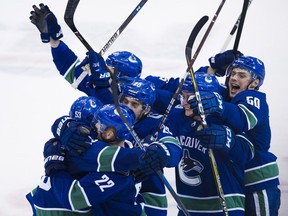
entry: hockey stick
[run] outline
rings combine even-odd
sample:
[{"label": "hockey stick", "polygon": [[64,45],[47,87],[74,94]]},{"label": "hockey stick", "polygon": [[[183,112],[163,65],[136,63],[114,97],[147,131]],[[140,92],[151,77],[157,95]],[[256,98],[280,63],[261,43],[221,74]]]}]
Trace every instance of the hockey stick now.
[{"label": "hockey stick", "polygon": [[[241,13],[238,18],[229,34],[226,40],[223,45],[221,50],[220,51],[220,52],[224,52],[227,48],[230,42],[238,27],[241,19],[242,13]],[[253,0],[249,0],[249,2],[248,7],[249,7]]]},{"label": "hockey stick", "polygon": [[[78,4],[80,0],[68,0],[67,6],[66,8],[64,17],[65,21],[70,28],[82,43],[87,49],[87,50],[92,51],[93,49],[92,48],[80,33],[75,26],[73,18]],[[142,144],[140,139],[134,130],[129,124],[125,117],[121,111],[118,100],[117,91],[116,77],[115,73],[110,72],[112,79],[112,89],[114,102],[118,112],[125,125],[126,126],[138,145],[143,148],[144,148]],[[140,3],[131,14],[124,22],[115,34],[112,36],[113,40],[110,39],[106,45],[103,47],[107,47],[101,51],[105,52],[111,45],[124,29],[141,8],[147,1],[148,0],[142,0]],[[170,192],[173,197],[186,216],[189,216],[189,213],[168,181],[160,170],[156,172],[160,179]],[[79,83],[84,79],[87,74],[88,73],[85,74],[83,78]],[[114,35],[117,33],[117,37]]]},{"label": "hockey stick", "polygon": [[249,0],[244,0],[241,16],[241,19],[240,20],[239,25],[236,36],[233,49],[233,52],[236,56],[236,53],[238,49],[240,39],[242,32],[242,31],[244,24],[245,19],[247,10],[249,5]]},{"label": "hockey stick", "polygon": [[188,62],[191,60],[192,56],[192,51],[193,45],[198,34],[207,21],[208,21],[209,17],[207,16],[203,16],[198,22],[195,26],[195,30],[193,29],[190,35],[186,44],[185,51],[185,55],[187,63],[189,66]]},{"label": "hockey stick", "polygon": [[[68,1],[64,15],[64,19],[66,23],[68,26],[83,44],[87,49],[89,51],[93,51],[93,49],[87,42],[77,29],[74,22],[74,15],[77,7],[80,0],[68,0]],[[141,1],[116,31],[100,51],[98,55],[103,56],[105,52],[109,49],[114,42],[128,25],[131,21],[141,9],[148,0],[141,0]],[[73,82],[72,86],[76,89],[78,86],[88,74],[88,73],[87,69],[81,73],[81,75]]]},{"label": "hockey stick", "polygon": [[[191,60],[191,54],[193,45],[198,34],[209,18],[208,16],[203,16],[196,24],[192,30],[188,39],[186,47],[186,52],[188,53],[189,51],[190,55],[189,57]],[[152,139],[155,140],[157,139],[158,133],[159,133],[167,118],[174,103],[177,98],[183,85],[187,75],[185,74],[185,78],[184,76],[180,82],[180,83],[183,82],[181,87],[178,86],[177,91],[176,89],[177,94],[175,93],[169,103],[168,107],[167,107],[165,112],[154,135]],[[178,90],[179,92],[177,92]]]},{"label": "hockey stick", "polygon": [[68,26],[78,38],[87,49],[89,51],[93,51],[93,49],[84,38],[77,29],[74,22],[74,15],[77,7],[80,0],[68,0],[68,1],[64,15],[64,20]]},{"label": "hockey stick", "polygon": [[[220,180],[220,176],[218,170],[216,161],[212,149],[208,149],[208,153],[212,169],[215,182],[220,201],[220,202],[224,215],[226,216],[230,215],[228,213],[227,205],[225,199],[223,190],[222,185]],[[186,48],[185,51],[185,54],[189,70],[189,72],[191,76],[192,84],[194,88],[196,100],[197,100],[198,109],[201,119],[202,125],[204,128],[208,127],[206,120],[202,103],[199,90],[197,84],[193,70],[192,66],[190,65],[193,65],[193,57],[190,62],[189,57],[190,55],[189,50],[191,50]],[[215,14],[208,28],[208,30],[210,26],[210,30],[211,29],[221,10],[226,0],[222,0],[222,1]]]},{"label": "hockey stick", "polygon": [[[194,70],[192,68],[194,63],[200,52],[215,22],[226,0],[222,0],[222,1],[208,27],[198,46],[196,51],[192,58],[189,59],[189,62],[187,58],[186,58],[188,65],[188,66],[184,74],[180,80],[177,88],[171,99],[167,108],[162,118],[161,124],[160,127],[162,127],[162,126],[166,120],[167,116],[168,116],[173,105],[178,96],[179,95],[184,84],[184,82],[190,70]],[[153,137],[157,136],[157,134],[156,133]],[[207,18],[200,18],[204,20]],[[193,43],[193,41],[191,38],[191,42]],[[189,42],[190,38],[188,41]],[[192,46],[191,49],[192,51]]]},{"label": "hockey stick", "polygon": [[[118,93],[117,95],[118,90],[116,80],[116,73],[114,72],[115,73],[110,72],[110,73],[112,77],[112,90],[113,100],[117,111],[119,115],[135,141],[141,149],[145,151],[145,148],[141,140],[135,131],[129,123],[126,118],[123,114],[120,108],[120,105],[118,99]],[[175,191],[166,178],[160,170],[156,171],[155,171],[163,183],[169,191],[177,203],[180,208],[183,212],[185,216],[189,216],[190,215],[188,211],[180,199]]]}]

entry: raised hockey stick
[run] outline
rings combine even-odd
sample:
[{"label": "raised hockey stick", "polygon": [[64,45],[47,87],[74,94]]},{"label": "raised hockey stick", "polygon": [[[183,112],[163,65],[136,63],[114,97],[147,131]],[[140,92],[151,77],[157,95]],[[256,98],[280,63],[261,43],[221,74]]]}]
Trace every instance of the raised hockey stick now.
[{"label": "raised hockey stick", "polygon": [[[194,71],[193,70],[193,65],[199,54],[211,30],[223,6],[226,0],[222,0],[221,3],[218,8],[206,31],[199,44],[196,51],[193,56],[193,57],[189,59],[189,63],[187,57],[186,58],[188,65],[188,66],[185,72],[179,82],[179,84],[169,103],[169,104],[162,118],[162,120],[158,129],[162,127],[162,126],[165,122],[175,101],[180,93],[183,86],[186,78],[189,73],[190,70]],[[202,23],[203,21],[203,20],[208,19],[202,17],[198,23],[197,24],[201,21]],[[157,137],[157,131],[156,133],[153,137],[153,138]],[[192,47],[188,49],[191,49],[192,51]],[[195,37],[197,36],[198,32],[197,33]],[[192,42],[193,42],[192,38],[191,41]],[[189,54],[190,56],[188,57],[191,57],[191,55]],[[204,21],[206,22],[208,20]],[[203,26],[205,24],[204,22]],[[189,42],[190,38],[188,41]]]},{"label": "raised hockey stick", "polygon": [[[214,155],[213,151],[212,149],[208,149],[208,152],[210,161],[212,168],[213,173],[215,182],[219,197],[220,202],[224,215],[226,216],[230,215],[228,213],[227,205],[225,199],[223,190],[221,182],[220,177],[218,170],[216,161]],[[204,128],[208,127],[206,120],[202,103],[199,90],[196,82],[194,73],[191,69],[190,73],[191,75],[192,84],[195,90],[195,94],[198,106],[199,113],[201,118],[202,124]]]},{"label": "raised hockey stick", "polygon": [[[66,23],[68,26],[83,44],[87,49],[89,51],[93,51],[93,49],[87,42],[77,29],[74,22],[74,15],[77,7],[80,0],[68,0],[68,1],[64,15],[64,19]],[[109,49],[114,42],[128,25],[131,21],[141,9],[148,0],[141,0],[141,1],[116,31],[104,46],[99,52],[99,56],[103,56],[105,52]],[[81,73],[81,75],[73,82],[72,86],[76,89],[78,86],[88,74],[88,73],[87,69]]]},{"label": "raised hockey stick", "polygon": [[[126,118],[121,111],[118,99],[118,93],[117,95],[118,90],[116,80],[116,73],[114,72],[115,73],[110,72],[110,73],[112,77],[112,89],[113,99],[114,103],[119,115],[127,128],[135,141],[141,149],[145,151],[145,147],[144,147],[142,142],[136,132],[129,123]],[[183,212],[185,216],[189,216],[190,215],[188,211],[169,182],[160,170],[156,171],[155,171],[163,183],[169,191],[176,202],[180,208]]]},{"label": "raised hockey stick", "polygon": [[[191,54],[193,45],[198,34],[209,18],[208,16],[203,16],[196,24],[192,30],[189,36],[186,47],[186,51],[187,53],[189,49],[190,56],[189,57],[191,60]],[[175,94],[173,96],[169,103],[169,104],[161,120],[157,129],[157,130],[153,136],[153,140],[156,140],[158,135],[168,116],[172,107],[180,92],[186,78],[187,74],[188,73],[185,73],[185,77],[183,76],[180,82],[181,84],[182,82],[182,86],[178,87]],[[187,47],[188,46],[190,47]]]},{"label": "raised hockey stick", "polygon": [[[79,32],[75,26],[73,19],[75,11],[80,0],[68,0],[68,1],[64,17],[65,17],[65,21],[70,28],[88,50],[90,51],[94,50],[92,48]],[[134,130],[129,124],[125,117],[121,111],[118,100],[116,79],[115,74],[116,73],[110,73],[112,78],[112,89],[114,102],[118,112],[125,125],[126,126],[138,145],[143,148],[144,148],[142,144],[140,139]],[[163,183],[167,188],[179,206],[183,211],[185,215],[185,216],[189,216],[189,213],[172,187],[161,171],[156,171],[157,175],[159,176]],[[148,0],[142,0],[140,3],[134,10],[130,15],[124,22],[119,29],[121,28],[118,33],[117,32],[111,37],[115,39],[109,43],[110,39],[106,45],[103,47],[107,46],[106,47],[103,51],[104,52],[108,49],[118,36],[114,38],[113,36],[117,33],[117,34],[120,34],[132,19],[138,12],[141,8],[147,1]],[[84,80],[84,78],[87,74],[83,77]]]},{"label": "raised hockey stick", "polygon": [[[224,52],[227,48],[233,36],[238,28],[239,24],[241,19],[242,13],[241,13],[238,18],[231,30],[221,49],[220,52]],[[248,7],[249,7],[253,0],[249,0],[249,2]]]},{"label": "raised hockey stick", "polygon": [[93,49],[88,43],[85,39],[80,33],[77,29],[74,22],[74,15],[77,7],[80,0],[68,0],[68,2],[65,11],[64,16],[64,20],[68,26],[82,43],[86,48],[87,50],[92,51]]},{"label": "raised hockey stick", "polygon": [[239,44],[241,35],[242,34],[242,30],[243,28],[246,15],[247,10],[249,5],[249,0],[244,0],[241,16],[241,18],[239,24],[239,25],[236,36],[233,49],[233,52],[235,55],[238,49]]},{"label": "raised hockey stick", "polygon": [[[219,196],[219,200],[224,214],[226,216],[230,215],[228,213],[227,205],[225,199],[223,190],[217,165],[214,155],[213,151],[212,149],[208,149],[208,153],[210,161],[217,190]],[[185,54],[189,70],[191,77],[193,88],[194,86],[195,95],[197,102],[199,112],[201,119],[202,124],[204,128],[208,127],[206,120],[202,103],[199,90],[197,84],[195,77],[195,75],[192,67],[193,63],[190,63],[193,61],[193,57],[190,61],[188,56],[191,56],[189,50],[191,49],[187,49],[186,45]],[[226,0],[222,0],[222,1],[215,14],[208,28],[208,30],[210,26],[210,30],[211,29],[221,10]]]}]

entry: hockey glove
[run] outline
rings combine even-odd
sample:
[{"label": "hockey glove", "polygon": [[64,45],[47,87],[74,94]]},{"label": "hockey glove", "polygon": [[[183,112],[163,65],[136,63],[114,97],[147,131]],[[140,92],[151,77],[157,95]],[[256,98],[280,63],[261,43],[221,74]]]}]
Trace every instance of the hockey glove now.
[{"label": "hockey glove", "polygon": [[234,133],[229,127],[221,125],[212,125],[208,127],[197,131],[196,130],[196,135],[200,142],[203,146],[210,149],[223,150],[229,151],[234,145],[235,141],[235,135]]},{"label": "hockey glove", "polygon": [[209,58],[209,62],[211,67],[216,70],[215,73],[216,76],[220,76],[221,77],[225,75],[227,67],[237,58],[240,56],[243,56],[243,54],[239,51],[236,52],[236,56],[233,52],[233,50],[228,50],[222,53],[219,53],[214,56]]},{"label": "hockey glove", "polygon": [[53,135],[60,140],[62,144],[68,152],[71,155],[75,155],[73,156],[79,155],[86,151],[87,149],[91,147],[91,140],[89,136],[88,136],[90,132],[91,129],[86,125],[80,122],[74,120],[66,116],[63,117],[59,118],[58,118],[51,127]]},{"label": "hockey glove", "polygon": [[[210,114],[218,116],[221,116],[223,113],[224,109],[223,104],[223,100],[221,95],[216,92],[209,92],[201,91],[200,93],[201,101],[203,106],[204,112],[204,114],[208,115]],[[199,115],[198,104],[197,100],[194,94],[188,98],[188,102],[190,105],[191,109],[193,109],[193,113],[196,115]]]},{"label": "hockey glove", "polygon": [[90,68],[91,74],[89,77],[88,85],[91,87],[95,88],[96,87],[101,88],[106,87],[106,88],[110,87],[110,81],[109,83],[110,75],[110,74],[106,66],[104,59],[97,53],[93,51],[86,52],[88,60]]},{"label": "hockey glove", "polygon": [[54,172],[57,171],[66,170],[67,166],[65,160],[65,150],[64,148],[56,138],[53,138],[51,139],[45,143],[44,148],[43,154],[44,156],[44,163],[45,173],[48,177],[49,176]]},{"label": "hockey glove", "polygon": [[134,179],[136,183],[142,182],[148,180],[151,174],[155,174],[155,171],[151,169],[144,169],[144,170],[139,169],[135,171],[134,174]]},{"label": "hockey glove", "polygon": [[146,151],[142,156],[140,159],[140,170],[147,175],[148,175],[156,171],[161,170],[167,165],[170,160],[170,156],[171,156],[169,151],[165,145],[161,143],[157,142],[152,142],[146,149]]},{"label": "hockey glove", "polygon": [[32,6],[34,10],[30,12],[32,14],[29,18],[32,24],[33,24],[37,27],[40,32],[40,36],[43,43],[47,43],[50,42],[50,37],[51,37],[55,40],[57,40],[63,37],[62,31],[60,26],[57,21],[57,19],[53,13],[50,10],[46,4],[45,6],[43,3],[39,4],[39,8],[35,5]]}]

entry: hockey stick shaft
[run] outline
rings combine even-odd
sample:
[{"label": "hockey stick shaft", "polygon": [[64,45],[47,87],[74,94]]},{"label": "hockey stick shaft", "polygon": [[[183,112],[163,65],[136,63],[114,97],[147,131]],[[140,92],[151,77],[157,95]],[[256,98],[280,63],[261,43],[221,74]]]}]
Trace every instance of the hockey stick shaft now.
[{"label": "hockey stick shaft", "polygon": [[[69,0],[66,9],[64,19],[65,17],[65,21],[70,28],[82,43],[87,49],[87,50],[92,51],[93,49],[79,32],[76,27],[73,20],[74,14],[78,4],[80,0]],[[111,73],[112,79],[112,87],[114,102],[118,112],[125,125],[128,129],[138,145],[143,149],[144,147],[142,144],[140,139],[134,130],[129,124],[125,117],[121,111],[118,100],[117,95],[117,89],[116,78],[114,73]],[[156,172],[159,177],[163,183],[169,191],[177,203],[180,208],[182,209],[185,214],[185,216],[189,216],[189,212],[186,209],[184,205],[176,193],[173,188],[160,170]],[[147,1],[148,0],[142,0],[140,3],[134,11],[131,13],[134,15],[130,15],[127,19],[125,24],[125,21],[121,26],[121,32],[120,30],[118,34],[120,34],[132,19],[138,12]],[[108,47],[106,47],[105,52],[110,47],[112,43],[110,43]],[[142,7],[138,7],[141,3],[142,1]],[[81,81],[79,83],[83,80],[86,75],[85,75]],[[112,41],[114,42],[116,38]]]},{"label": "hockey stick shaft", "polygon": [[[217,190],[219,196],[219,200],[224,214],[226,216],[230,215],[228,213],[227,205],[225,200],[224,193],[222,186],[218,169],[217,164],[215,159],[214,154],[212,149],[208,149],[208,153],[210,162],[212,169],[215,182]],[[195,90],[195,96],[197,101],[199,113],[201,118],[202,124],[204,128],[208,127],[205,116],[203,106],[201,99],[200,94],[195,77],[194,73],[191,69],[190,71],[191,79],[192,80],[192,84]]]},{"label": "hockey stick shaft", "polygon": [[[220,52],[224,52],[227,48],[231,41],[233,36],[238,28],[242,14],[243,13],[241,13],[238,18],[231,30],[221,49]],[[253,0],[249,0],[249,2],[248,7],[249,7]]]},{"label": "hockey stick shaft", "polygon": [[222,0],[220,5],[219,6],[210,23],[204,35],[201,40],[199,45],[198,45],[197,49],[194,54],[190,62],[186,71],[186,72],[190,72],[189,71],[192,67],[202,48],[212,28],[213,27],[216,20],[226,0]]},{"label": "hockey stick shaft", "polygon": [[[208,20],[209,19],[208,16],[203,16],[196,24],[192,30],[188,39],[186,47],[186,53],[188,53],[188,49],[187,51],[188,48],[190,52],[189,53],[191,54],[193,45],[198,34],[202,28]],[[169,103],[169,104],[160,122],[156,132],[153,136],[153,138],[155,141],[157,137],[159,132],[164,124],[176,99],[178,96],[182,87],[180,88],[178,87],[175,94],[173,96]],[[184,81],[183,82],[182,86],[183,86],[186,76],[181,79]],[[189,44],[189,48],[187,47]],[[190,57],[191,60],[191,55],[188,58]],[[186,75],[186,73],[184,74]]]},{"label": "hockey stick shaft", "polygon": [[82,43],[86,48],[87,50],[92,51],[93,51],[93,49],[88,43],[85,39],[80,33],[77,29],[74,22],[74,16],[75,12],[80,0],[68,0],[68,1],[64,15],[64,19],[66,23],[68,26]]},{"label": "hockey stick shaft", "polygon": [[236,36],[233,49],[233,52],[235,55],[238,49],[239,44],[241,35],[242,34],[242,30],[243,28],[246,15],[247,10],[249,5],[249,0],[244,0],[241,16],[241,18],[239,24],[239,25]]},{"label": "hockey stick shaft", "polygon": [[[189,73],[190,70],[192,70],[193,65],[207,38],[223,6],[225,2],[225,0],[222,0],[222,1],[216,12],[207,29],[204,35],[201,40],[200,44],[199,44],[195,53],[192,58],[188,60],[187,56],[186,58],[188,65],[188,67],[180,80],[179,84],[169,103],[169,104],[162,118],[162,120],[158,129],[162,127],[162,126],[165,122],[175,101],[180,93],[183,86],[186,78]],[[207,18],[204,19],[203,16],[200,20],[201,22]],[[154,135],[154,139],[157,135],[157,131],[156,134]],[[202,27],[201,25],[201,28],[198,30],[200,31]],[[197,36],[198,32],[197,33],[195,37]],[[197,25],[199,23],[198,21]],[[192,51],[192,46],[191,49]]]},{"label": "hockey stick shaft", "polygon": [[[123,114],[120,108],[120,105],[118,99],[118,93],[117,95],[118,90],[116,80],[116,75],[110,71],[110,73],[112,77],[112,86],[113,100],[118,113],[126,127],[129,131],[135,141],[142,150],[146,150],[145,149],[141,140],[135,131],[129,123],[126,118]],[[156,171],[155,171],[163,183],[169,191],[174,199],[182,210],[184,212],[185,216],[189,216],[190,215],[188,211],[169,182],[160,170]]]},{"label": "hockey stick shaft", "polygon": [[[207,127],[206,119],[203,111],[203,105],[201,110],[201,106],[202,104],[201,99],[193,71],[193,67],[192,67],[194,63],[208,36],[218,16],[224,5],[226,0],[222,0],[209,25],[198,47],[192,58],[193,59],[189,59],[189,53],[186,47],[185,54],[188,66],[188,67],[186,71],[186,76],[188,75],[187,73],[190,73],[192,79],[192,83],[194,87],[195,91],[195,95],[198,103],[198,108],[200,112],[200,116],[202,120],[202,125],[203,123],[204,127]],[[184,82],[184,80],[182,85],[183,87]]]},{"label": "hockey stick shaft", "polygon": [[142,0],[130,14],[122,24],[112,36],[100,51],[99,53],[102,57],[104,54],[110,47],[119,36],[122,32],[128,25],[131,21],[141,9],[148,0]]},{"label": "hockey stick shaft", "polygon": [[[212,149],[208,149],[208,153],[210,162],[212,169],[215,182],[217,190],[219,196],[219,200],[224,214],[226,216],[230,215],[228,213],[227,205],[225,199],[223,190],[217,165]],[[192,84],[194,88],[195,92],[195,96],[197,101],[199,113],[201,118],[202,124],[204,128],[207,127],[206,117],[205,116],[203,107],[200,94],[195,77],[192,66],[191,66],[195,60],[193,57],[190,62],[187,57],[188,56],[186,56],[189,72],[191,76]],[[208,28],[209,32],[212,27],[220,12],[226,0],[222,0],[222,1],[215,14],[213,19]],[[189,55],[187,52],[187,48],[185,54]]]},{"label": "hockey stick shaft", "polygon": [[[74,22],[74,16],[75,12],[80,0],[68,0],[64,16],[65,21],[68,26],[78,38],[86,48],[89,51],[93,51],[93,49],[84,38],[77,29]],[[127,18],[116,31],[100,51],[99,55],[103,56],[104,54],[111,46],[120,35],[123,31],[128,25],[131,21],[141,9],[148,0],[141,0],[141,1],[131,13]],[[76,89],[83,80],[88,74],[88,72],[87,71],[83,71],[77,79],[73,82],[72,86]]]}]

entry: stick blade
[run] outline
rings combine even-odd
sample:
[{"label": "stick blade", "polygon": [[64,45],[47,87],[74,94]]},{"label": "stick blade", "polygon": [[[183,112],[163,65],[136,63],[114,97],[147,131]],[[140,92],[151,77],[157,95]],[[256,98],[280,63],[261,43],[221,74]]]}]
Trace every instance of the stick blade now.
[{"label": "stick blade", "polygon": [[208,21],[209,17],[207,16],[203,16],[196,24],[192,30],[192,31],[188,39],[185,50],[185,54],[187,62],[187,63],[191,61],[192,55],[192,51],[193,45],[195,41],[198,34],[207,21]]},{"label": "stick blade", "polygon": [[64,20],[65,22],[68,26],[73,32],[77,32],[77,29],[74,23],[74,15],[77,7],[80,0],[68,0],[64,15]]}]

